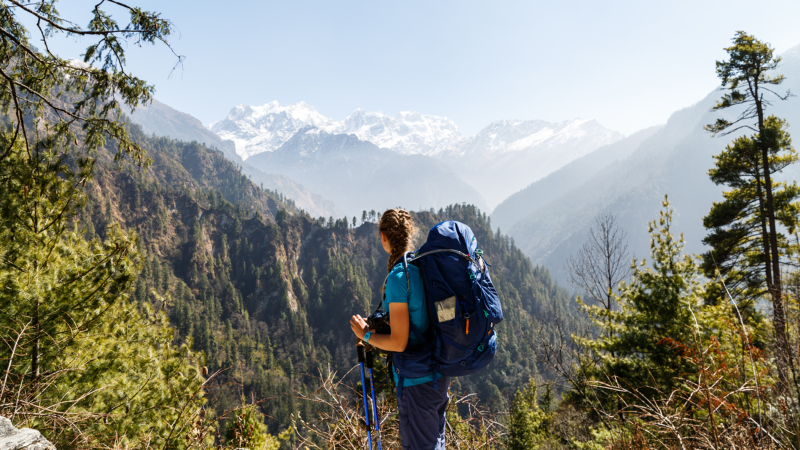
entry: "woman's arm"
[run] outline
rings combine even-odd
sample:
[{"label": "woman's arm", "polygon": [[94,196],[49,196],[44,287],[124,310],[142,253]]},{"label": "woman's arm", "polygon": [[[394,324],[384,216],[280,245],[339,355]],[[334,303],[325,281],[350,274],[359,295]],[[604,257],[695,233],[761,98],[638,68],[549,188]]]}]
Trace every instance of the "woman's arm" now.
[{"label": "woman's arm", "polygon": [[[369,340],[369,344],[383,350],[395,352],[400,352],[404,351],[407,345],[410,331],[410,320],[408,307],[408,303],[389,303],[389,315],[391,318],[391,334],[372,334]],[[363,339],[365,333],[370,330],[364,319],[360,315],[356,315],[351,318],[350,324],[353,331],[359,339]]]}]

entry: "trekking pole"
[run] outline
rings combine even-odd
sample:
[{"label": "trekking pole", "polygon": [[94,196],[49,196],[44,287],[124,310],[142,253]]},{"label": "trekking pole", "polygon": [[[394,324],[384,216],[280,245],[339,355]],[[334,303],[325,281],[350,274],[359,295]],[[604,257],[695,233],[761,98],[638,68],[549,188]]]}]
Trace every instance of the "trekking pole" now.
[{"label": "trekking pole", "polygon": [[356,345],[357,349],[358,360],[360,365],[361,378],[362,384],[362,393],[364,405],[364,409],[369,450],[372,450],[371,430],[370,425],[369,415],[368,397],[366,391],[364,367],[365,357],[364,342],[359,339]]},{"label": "trekking pole", "polygon": [[372,347],[367,344],[366,349],[366,367],[368,368],[370,380],[371,394],[373,410],[373,422],[377,436],[377,449],[381,450],[381,437],[380,424],[378,416],[378,407],[376,398],[373,369],[374,361]]}]

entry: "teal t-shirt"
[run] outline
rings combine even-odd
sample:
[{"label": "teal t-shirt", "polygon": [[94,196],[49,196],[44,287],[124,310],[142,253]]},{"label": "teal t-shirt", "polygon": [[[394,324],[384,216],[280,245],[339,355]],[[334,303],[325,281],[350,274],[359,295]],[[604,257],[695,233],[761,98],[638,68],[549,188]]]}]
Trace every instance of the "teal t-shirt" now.
[{"label": "teal t-shirt", "polygon": [[[423,284],[418,266],[408,265],[409,280],[406,284],[406,272],[403,268],[403,264],[399,263],[393,267],[387,279],[385,288],[384,311],[389,312],[389,303],[408,303],[410,321],[423,336],[428,331],[429,321]],[[429,382],[433,379],[432,374],[417,378],[406,378],[402,384],[406,387]],[[408,346],[420,343],[414,332],[410,330]],[[395,382],[399,382],[398,373],[394,373]],[[439,378],[443,377],[440,373]]]}]

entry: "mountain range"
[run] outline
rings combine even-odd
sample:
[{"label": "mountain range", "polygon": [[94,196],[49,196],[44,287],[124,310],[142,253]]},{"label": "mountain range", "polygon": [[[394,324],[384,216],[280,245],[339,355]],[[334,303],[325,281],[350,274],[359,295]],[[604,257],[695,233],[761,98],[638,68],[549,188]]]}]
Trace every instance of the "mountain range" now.
[{"label": "mountain range", "polygon": [[[676,233],[682,233],[686,243],[685,252],[699,253],[705,250],[701,240],[707,233],[702,224],[702,217],[708,213],[714,201],[721,201],[724,186],[716,186],[709,180],[708,171],[714,164],[713,155],[719,154],[737,135],[713,137],[702,128],[718,118],[733,119],[740,112],[733,109],[712,113],[711,108],[723,93],[716,90],[694,105],[674,113],[665,125],[641,131],[575,160],[507,199],[494,210],[492,217],[535,262],[549,268],[558,282],[566,282],[565,262],[570,255],[574,255],[583,244],[594,217],[603,213],[616,215],[619,225],[627,232],[630,252],[640,258],[649,255],[649,238],[647,222],[656,219],[665,194],[675,211],[672,229]],[[800,45],[782,54],[783,61],[777,72],[786,76],[786,81],[776,92],[800,91]],[[785,101],[775,101],[767,112],[787,120],[789,124],[800,124],[800,100],[791,97]],[[796,163],[775,176],[779,179],[797,180],[800,175],[800,166]]]},{"label": "mountain range", "polygon": [[[306,198],[296,204],[314,216],[358,215],[364,210],[401,206],[413,209],[427,209],[455,203],[469,203],[491,213],[493,225],[505,230],[534,262],[549,268],[559,282],[567,282],[564,264],[583,244],[593,218],[602,213],[614,214],[627,234],[632,255],[640,257],[649,254],[648,221],[656,218],[665,194],[675,210],[673,228],[684,235],[687,253],[703,252],[702,219],[714,201],[720,200],[723,188],[710,182],[706,173],[713,165],[713,155],[718,154],[734,137],[714,138],[702,128],[720,117],[734,117],[737,111],[714,112],[710,110],[721,92],[713,92],[696,104],[674,113],[664,125],[649,128],[625,137],[608,130],[595,121],[577,119],[558,123],[530,120],[496,120],[475,135],[464,137],[450,119],[403,111],[395,116],[359,110],[340,122],[326,118],[305,102],[283,107],[276,102],[259,107],[236,106],[226,118],[206,129],[190,116],[175,112],[179,116],[165,121],[165,104],[154,108],[157,120],[145,120],[140,109],[133,115],[148,133],[165,133],[188,140],[185,130],[191,128],[197,140],[221,149],[229,159],[237,162],[253,181],[282,192],[289,198]],[[780,72],[787,76],[786,89],[800,91],[800,45],[784,53]],[[770,111],[792,124],[800,123],[800,103],[794,98],[775,103]],[[800,173],[796,167],[790,167],[777,177],[794,180]]]},{"label": "mountain range", "polygon": [[[447,118],[410,112],[401,112],[393,117],[380,112],[356,111],[342,121],[334,121],[322,115],[311,106],[303,102],[283,107],[276,101],[260,106],[241,105],[234,107],[224,119],[211,125],[210,129],[222,139],[233,142],[238,155],[245,159],[275,151],[302,129],[312,126],[329,135],[349,135],[404,156],[422,155],[432,157],[442,162],[484,197],[479,201],[471,197],[452,200],[482,203],[492,208],[508,196],[575,159],[622,138],[621,134],[606,129],[596,121],[576,119],[557,123],[535,120],[502,120],[493,122],[474,136],[463,136],[454,122]],[[264,171],[280,173],[281,169],[265,166],[264,159],[249,163]],[[403,165],[426,161],[415,158]],[[421,203],[427,207],[439,207],[443,205]],[[339,204],[347,200],[336,198],[335,202]]]}]

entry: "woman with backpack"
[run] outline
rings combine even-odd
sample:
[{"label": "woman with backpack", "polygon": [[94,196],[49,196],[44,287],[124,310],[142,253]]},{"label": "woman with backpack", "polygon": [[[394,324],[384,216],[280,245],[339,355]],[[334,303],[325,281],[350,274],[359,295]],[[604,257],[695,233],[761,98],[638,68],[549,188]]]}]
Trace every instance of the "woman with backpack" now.
[{"label": "woman with backpack", "polygon": [[388,311],[392,334],[375,334],[370,331],[365,319],[358,315],[353,316],[350,322],[351,328],[357,337],[372,346],[393,353],[394,373],[399,419],[399,428],[403,450],[445,450],[445,412],[449,399],[447,391],[450,383],[449,377],[443,376],[434,370],[416,377],[403,376],[416,373],[409,369],[420,355],[429,354],[428,343],[424,338],[430,326],[423,284],[418,267],[402,262],[405,252],[412,250],[413,224],[410,214],[403,209],[389,209],[380,217],[379,228],[382,246],[389,255],[388,269],[389,273],[384,290],[383,311]]}]

